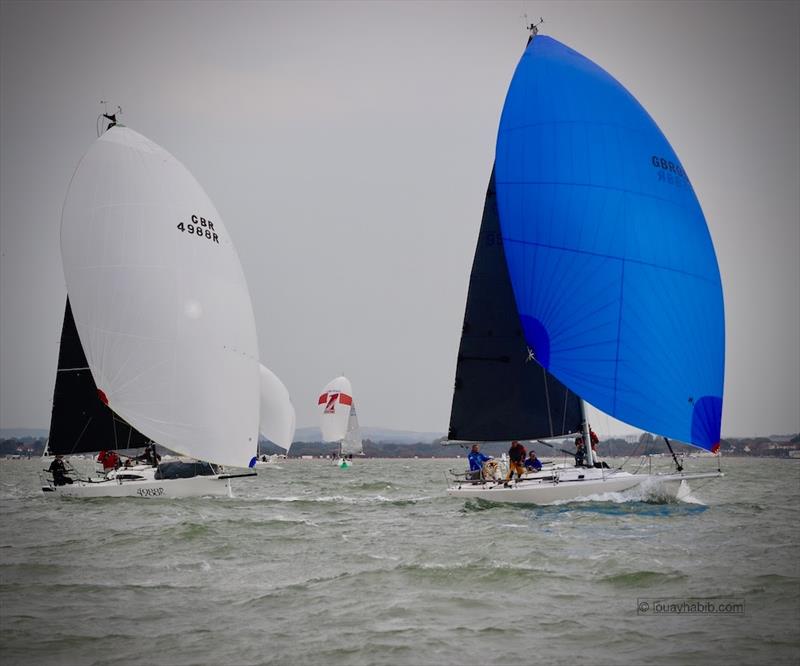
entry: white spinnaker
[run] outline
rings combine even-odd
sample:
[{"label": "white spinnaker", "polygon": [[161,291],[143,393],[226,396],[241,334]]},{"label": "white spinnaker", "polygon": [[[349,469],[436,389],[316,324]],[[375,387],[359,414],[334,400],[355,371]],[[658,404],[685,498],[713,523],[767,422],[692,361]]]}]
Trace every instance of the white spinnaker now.
[{"label": "white spinnaker", "polygon": [[294,436],[296,424],[296,414],[290,398],[289,392],[279,378],[261,363],[260,368],[260,393],[261,399],[260,422],[260,433],[274,443],[288,450],[292,443]]},{"label": "white spinnaker", "polygon": [[341,453],[347,455],[361,455],[363,452],[361,435],[357,415],[355,401],[353,402],[348,420],[347,431],[343,441],[342,439]]},{"label": "white spinnaker", "polygon": [[320,426],[323,440],[330,442],[339,442],[345,437],[352,403],[352,387],[350,381],[342,375],[330,381],[322,391],[318,401],[318,407],[320,414]]},{"label": "white spinnaker", "polygon": [[259,381],[257,337],[251,302],[239,259],[222,220],[207,195],[186,168],[164,149],[129,128],[116,126],[93,143],[75,171],[62,212],[61,249],[68,292],[79,336],[98,389],[103,392],[111,409],[155,442],[186,455],[230,466],[246,466],[256,449],[259,420]]}]

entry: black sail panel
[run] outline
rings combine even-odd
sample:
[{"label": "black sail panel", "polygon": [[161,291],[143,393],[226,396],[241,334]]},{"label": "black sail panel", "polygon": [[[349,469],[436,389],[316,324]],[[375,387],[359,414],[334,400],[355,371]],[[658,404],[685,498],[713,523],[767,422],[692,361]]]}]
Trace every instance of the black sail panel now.
[{"label": "black sail panel", "polygon": [[146,445],[150,440],[120,418],[106,405],[102,402],[82,348],[68,298],[63,323],[54,393],[48,447],[51,454],[69,454],[112,449],[138,448]]},{"label": "black sail panel", "polygon": [[502,441],[516,439],[534,439],[571,434],[580,430],[581,420],[580,399],[535,361],[525,341],[507,268],[498,215],[493,170],[487,192],[483,216],[470,279],[459,353],[448,437],[452,440]]}]

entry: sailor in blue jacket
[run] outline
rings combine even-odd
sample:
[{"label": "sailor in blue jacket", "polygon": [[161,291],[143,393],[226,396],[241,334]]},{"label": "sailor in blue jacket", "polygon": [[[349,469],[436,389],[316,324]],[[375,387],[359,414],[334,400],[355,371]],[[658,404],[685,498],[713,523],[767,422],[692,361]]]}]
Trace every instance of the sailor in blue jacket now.
[{"label": "sailor in blue jacket", "polygon": [[533,471],[537,472],[542,470],[542,463],[537,457],[534,451],[532,449],[529,454],[529,457],[525,460],[524,464],[527,471]]},{"label": "sailor in blue jacket", "polygon": [[479,449],[480,445],[476,443],[472,445],[471,451],[468,455],[468,459],[472,478],[478,478],[482,469],[484,463],[492,458],[481,453]]}]

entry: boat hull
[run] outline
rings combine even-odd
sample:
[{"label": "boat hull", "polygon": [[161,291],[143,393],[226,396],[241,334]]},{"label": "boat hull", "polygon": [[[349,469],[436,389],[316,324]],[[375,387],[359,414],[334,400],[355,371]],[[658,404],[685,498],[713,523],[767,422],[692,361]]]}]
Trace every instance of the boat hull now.
[{"label": "boat hull", "polygon": [[596,500],[604,494],[625,492],[640,487],[657,496],[672,499],[682,499],[689,494],[688,479],[723,477],[721,472],[690,474],[632,474],[620,471],[592,470],[582,470],[562,478],[557,475],[532,475],[506,485],[501,482],[472,483],[468,482],[458,482],[447,489],[448,495],[464,499],[479,499],[493,502],[543,505],[567,501]]},{"label": "boat hull", "polygon": [[147,499],[180,498],[210,496],[231,497],[232,492],[230,479],[213,476],[205,476],[185,479],[174,479],[131,481],[105,480],[95,482],[77,481],[72,484],[57,486],[50,485],[41,487],[46,495],[55,496],[87,498],[102,497],[137,497]]},{"label": "boat hull", "polygon": [[42,486],[43,492],[48,496],[78,497],[83,498],[106,497],[137,497],[146,499],[199,497],[206,496],[232,496],[230,476],[226,474],[206,475],[199,475],[186,478],[156,478],[156,468],[148,465],[137,465],[110,471],[103,479],[79,479],[70,484],[55,486],[48,478]]}]

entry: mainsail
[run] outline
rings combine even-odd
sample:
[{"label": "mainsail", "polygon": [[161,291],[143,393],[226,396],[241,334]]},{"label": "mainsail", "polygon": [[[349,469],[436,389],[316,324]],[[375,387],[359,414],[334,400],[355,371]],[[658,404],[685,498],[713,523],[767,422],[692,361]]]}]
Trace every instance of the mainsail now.
[{"label": "mainsail", "polygon": [[622,85],[590,60],[553,39],[541,35],[530,42],[516,70],[503,109],[496,149],[496,182],[500,223],[509,273],[525,338],[537,361],[575,393],[603,411],[627,423],[712,450],[719,446],[724,368],[724,317],[721,282],[715,253],[700,205],[679,159],[651,117]]},{"label": "mainsail", "polygon": [[69,302],[67,298],[61,337],[48,443],[48,451],[52,454],[72,454],[110,449],[140,448],[146,445],[149,439],[116,415],[100,398],[79,339]]},{"label": "mainsail", "polygon": [[493,170],[487,191],[482,221],[471,273],[458,359],[448,438],[452,440],[471,440],[490,441],[552,437],[577,432],[581,424],[580,399],[535,361],[525,340],[516,307],[508,273],[498,217]]},{"label": "mainsail", "polygon": [[275,444],[288,450],[293,442],[296,424],[296,414],[290,398],[289,392],[279,378],[268,368],[260,363],[260,391],[261,401],[259,430],[261,434]]},{"label": "mainsail", "polygon": [[355,402],[353,402],[348,419],[347,431],[341,443],[341,454],[346,455],[359,455],[363,454],[362,439],[359,425],[357,415]]},{"label": "mainsail", "polygon": [[248,290],[235,248],[215,207],[187,169],[164,149],[130,129],[116,125],[95,141],[82,159],[70,184],[62,215],[61,248],[67,288],[81,345],[101,398],[118,415],[146,437],[173,450],[202,460],[245,467],[256,449],[259,420],[259,376],[255,324]]}]

